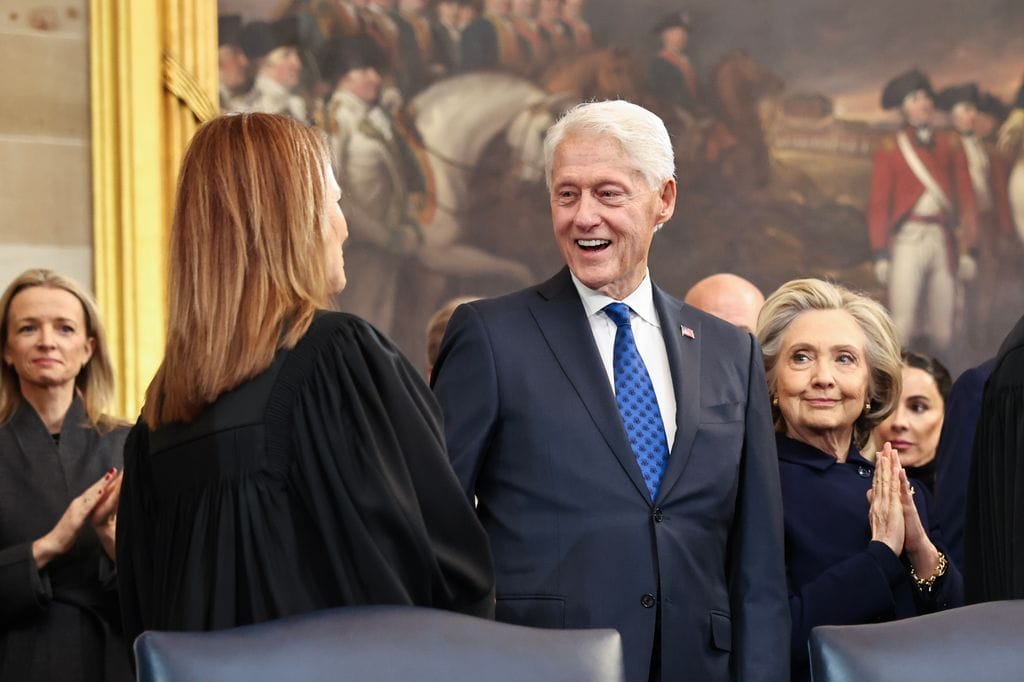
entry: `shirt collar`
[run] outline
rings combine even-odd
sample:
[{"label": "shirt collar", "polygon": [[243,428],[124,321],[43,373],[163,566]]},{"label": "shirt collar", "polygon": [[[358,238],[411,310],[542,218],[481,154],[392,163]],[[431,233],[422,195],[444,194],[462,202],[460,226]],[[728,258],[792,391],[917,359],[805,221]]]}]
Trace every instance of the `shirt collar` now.
[{"label": "shirt collar", "polygon": [[[788,462],[805,466],[823,471],[840,462],[835,457],[808,444],[790,438],[782,434],[776,433],[777,450],[779,459]],[[846,462],[873,468],[873,464],[861,456],[856,445],[851,443]]]},{"label": "shirt collar", "polygon": [[[659,320],[653,303],[653,288],[649,274],[649,270],[645,270],[645,274],[639,286],[621,302],[626,303],[636,315],[646,322],[656,327],[660,328]],[[591,289],[585,285],[570,271],[570,275],[582,301],[588,318],[599,313],[609,304],[617,301],[609,296]]]}]

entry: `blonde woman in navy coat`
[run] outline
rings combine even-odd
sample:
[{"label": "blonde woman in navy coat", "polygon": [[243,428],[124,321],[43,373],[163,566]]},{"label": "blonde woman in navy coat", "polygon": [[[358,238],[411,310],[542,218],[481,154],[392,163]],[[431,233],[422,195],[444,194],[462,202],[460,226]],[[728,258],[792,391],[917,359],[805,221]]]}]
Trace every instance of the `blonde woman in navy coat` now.
[{"label": "blonde woman in navy coat", "polygon": [[807,641],[811,627],[895,620],[956,606],[963,603],[962,578],[945,554],[930,518],[927,490],[908,478],[890,444],[885,443],[874,465],[859,454],[873,428],[893,411],[901,391],[901,358],[893,323],[881,304],[836,285],[812,278],[787,282],[767,300],[759,316],[757,334],[763,350],[775,424],[784,510],[786,566],[792,624],[791,644],[793,680],[808,680]]}]

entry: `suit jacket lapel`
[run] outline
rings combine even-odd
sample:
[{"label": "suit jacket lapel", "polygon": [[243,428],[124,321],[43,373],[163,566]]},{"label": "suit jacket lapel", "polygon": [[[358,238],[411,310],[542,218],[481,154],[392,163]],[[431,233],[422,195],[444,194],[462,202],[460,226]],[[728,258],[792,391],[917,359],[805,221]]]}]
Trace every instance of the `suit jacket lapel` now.
[{"label": "suit jacket lapel", "polygon": [[568,269],[564,269],[538,288],[539,296],[529,307],[542,334],[566,376],[575,389],[597,428],[639,493],[650,503],[650,497],[624,429],[620,415],[578,293],[573,285]]},{"label": "suit jacket lapel", "polygon": [[[688,319],[683,305],[665,294],[661,289],[654,286],[654,303],[660,319],[661,329],[665,343],[676,400],[677,428],[674,441],[660,486],[656,502],[664,501],[681,476],[691,455],[692,446],[698,429],[701,388],[701,336],[700,323],[696,318]],[[683,337],[681,328],[684,324],[693,330],[694,338]]]}]

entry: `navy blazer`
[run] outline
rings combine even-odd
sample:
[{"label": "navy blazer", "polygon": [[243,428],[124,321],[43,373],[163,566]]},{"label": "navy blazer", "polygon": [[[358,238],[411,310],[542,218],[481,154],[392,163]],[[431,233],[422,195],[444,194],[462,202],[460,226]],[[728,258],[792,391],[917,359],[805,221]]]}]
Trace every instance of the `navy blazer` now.
[{"label": "navy blazer", "polygon": [[[651,666],[656,619],[660,611],[660,672],[663,680],[788,679],[788,618],[782,550],[781,502],[769,404],[760,351],[753,337],[718,319],[687,306],[654,287],[654,300],[666,346],[677,402],[677,432],[657,498],[651,501],[625,431],[584,310],[567,268],[547,282],[508,296],[462,305],[451,318],[434,373],[434,388],[444,411],[446,436],[452,463],[467,493],[478,497],[478,514],[487,530],[496,562],[498,620],[534,626],[562,628],[612,627],[622,634],[628,682],[647,682]],[[682,335],[681,324],[693,330],[693,339]]]},{"label": "navy blazer", "polygon": [[945,414],[935,458],[936,467],[935,490],[935,513],[952,558],[958,566],[964,566],[964,531],[968,483],[974,439],[981,408],[985,384],[995,366],[995,357],[975,367],[964,371],[952,386],[946,405]]},{"label": "navy blazer", "polygon": [[[804,443],[777,434],[785,519],[786,565],[793,632],[791,641],[794,680],[810,680],[807,644],[811,628],[820,625],[844,625],[894,620],[963,605],[963,581],[955,564],[950,560],[945,577],[937,581],[931,594],[918,590],[911,581],[908,560],[896,556],[886,544],[871,540],[866,492],[870,489],[875,466],[860,455],[856,447],[852,445],[845,462]],[[922,524],[935,544],[945,551],[930,512],[930,500],[926,487],[917,483],[915,499]]]}]

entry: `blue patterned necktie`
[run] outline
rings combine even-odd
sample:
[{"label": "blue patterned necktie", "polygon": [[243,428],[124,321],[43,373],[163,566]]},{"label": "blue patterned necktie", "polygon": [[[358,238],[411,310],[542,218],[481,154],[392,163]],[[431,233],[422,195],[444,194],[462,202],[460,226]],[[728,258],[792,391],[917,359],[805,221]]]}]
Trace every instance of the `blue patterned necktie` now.
[{"label": "blue patterned necktie", "polygon": [[636,345],[630,321],[630,307],[623,303],[612,303],[602,309],[617,326],[613,356],[613,372],[616,402],[621,415],[630,444],[639,465],[652,500],[656,497],[668,458],[667,440],[657,399],[650,376]]}]

